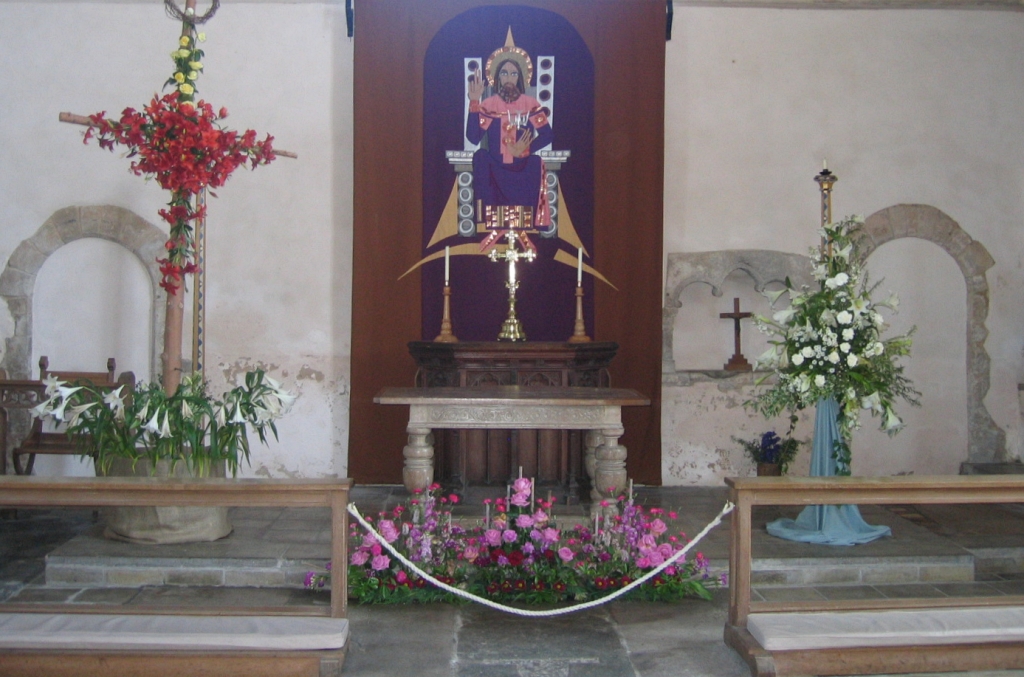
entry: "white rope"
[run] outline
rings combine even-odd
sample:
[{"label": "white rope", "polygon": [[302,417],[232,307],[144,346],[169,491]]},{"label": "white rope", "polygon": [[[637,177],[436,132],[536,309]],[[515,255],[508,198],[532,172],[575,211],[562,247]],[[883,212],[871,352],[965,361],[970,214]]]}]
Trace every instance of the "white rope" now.
[{"label": "white rope", "polygon": [[529,610],[512,607],[481,597],[440,581],[421,569],[399,552],[378,533],[365,519],[353,503],[348,504],[348,511],[362,526],[368,532],[374,536],[383,547],[404,565],[424,579],[445,591],[503,612],[528,617],[551,617],[584,610],[612,601],[646,582],[680,559],[708,533],[720,523],[724,517],[732,511],[735,505],[727,501],[719,514],[692,540],[657,567],[646,574],[607,596],[567,607],[545,610]]}]

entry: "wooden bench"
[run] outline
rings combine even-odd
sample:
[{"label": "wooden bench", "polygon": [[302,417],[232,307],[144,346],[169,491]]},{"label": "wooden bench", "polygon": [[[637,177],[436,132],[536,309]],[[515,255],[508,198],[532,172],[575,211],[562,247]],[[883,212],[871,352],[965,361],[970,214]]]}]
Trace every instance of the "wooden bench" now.
[{"label": "wooden bench", "polygon": [[187,481],[159,478],[51,478],[0,476],[0,505],[20,507],[51,506],[86,507],[155,505],[160,506],[323,507],[331,510],[332,538],[331,555],[333,579],[329,606],[307,606],[221,608],[0,603],[0,675],[7,677],[73,676],[78,677],[174,677],[204,675],[223,677],[338,677],[344,660],[348,633],[346,614],[347,570],[347,504],[351,480],[196,479]]},{"label": "wooden bench", "polygon": [[[19,475],[31,475],[34,465],[36,454],[69,455],[82,455],[82,449],[63,432],[43,432],[43,420],[37,418],[32,421],[31,431],[21,445],[12,450],[12,459],[15,473]],[[93,386],[100,389],[115,389],[120,385],[126,386],[126,396],[135,386],[135,375],[131,372],[124,372],[116,381],[114,376],[116,365],[115,358],[108,358],[105,372],[50,371],[47,356],[42,356],[39,361],[40,373],[40,383],[53,376],[71,385],[81,384]],[[21,460],[27,456],[27,461]]]},{"label": "wooden bench", "polygon": [[998,476],[909,476],[870,478],[771,477],[727,479],[733,503],[730,561],[730,606],[724,641],[742,656],[756,677],[791,675],[831,675],[1024,669],[1024,596],[954,598],[839,600],[804,602],[751,602],[752,508],[756,506],[839,504],[930,504],[1024,503],[1024,476]]}]

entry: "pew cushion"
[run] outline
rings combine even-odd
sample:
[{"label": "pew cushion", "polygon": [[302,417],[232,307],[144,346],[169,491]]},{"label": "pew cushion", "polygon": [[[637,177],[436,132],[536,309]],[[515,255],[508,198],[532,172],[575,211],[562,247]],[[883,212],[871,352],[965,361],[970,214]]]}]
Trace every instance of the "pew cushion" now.
[{"label": "pew cushion", "polygon": [[0,613],[0,649],[159,650],[332,650],[344,648],[348,637],[348,619],[338,618],[291,616],[220,616]]},{"label": "pew cushion", "polygon": [[992,607],[983,607],[898,610],[792,613],[753,613],[748,618],[747,629],[765,650],[774,651],[884,646],[935,645],[957,643],[1011,642],[1024,640],[1024,607]]}]

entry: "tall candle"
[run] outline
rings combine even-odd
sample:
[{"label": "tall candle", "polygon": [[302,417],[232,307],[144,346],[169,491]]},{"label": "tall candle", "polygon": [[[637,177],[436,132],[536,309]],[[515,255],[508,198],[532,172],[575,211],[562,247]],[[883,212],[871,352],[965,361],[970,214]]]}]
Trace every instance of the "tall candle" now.
[{"label": "tall candle", "polygon": [[823,171],[827,171],[827,159],[823,159]]},{"label": "tall candle", "polygon": [[578,251],[578,256],[577,279],[577,286],[582,286],[583,262],[583,248],[579,246]]},{"label": "tall candle", "polygon": [[450,260],[450,246],[445,246],[445,258],[444,277],[445,287],[449,286]]},{"label": "tall candle", "polygon": [[488,502],[485,506],[485,529],[490,530],[490,505]]},{"label": "tall candle", "polygon": [[531,477],[530,481],[531,485],[530,487],[531,491],[531,513],[535,508],[535,478]]}]

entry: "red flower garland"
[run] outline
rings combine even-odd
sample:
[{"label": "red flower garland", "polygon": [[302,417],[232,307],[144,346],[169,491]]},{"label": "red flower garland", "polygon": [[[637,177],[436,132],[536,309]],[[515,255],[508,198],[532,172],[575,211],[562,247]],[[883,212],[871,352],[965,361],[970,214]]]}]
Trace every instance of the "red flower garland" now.
[{"label": "red flower garland", "polygon": [[184,275],[196,272],[194,230],[192,223],[204,215],[205,208],[195,208],[195,199],[205,187],[216,188],[222,186],[234,170],[249,161],[252,168],[274,161],[275,156],[272,146],[273,137],[268,134],[264,140],[256,141],[256,131],[247,130],[242,134],[222,128],[218,122],[229,115],[224,107],[215,114],[209,102],[184,100],[178,91],[155,97],[142,112],[127,107],[117,121],[106,118],[105,111],[89,116],[93,124],[84,135],[85,144],[95,135],[101,147],[113,151],[116,145],[128,147],[132,173],[154,177],[161,187],[172,192],[168,209],[160,209],[159,214],[170,226],[166,257],[158,259],[162,276],[160,284],[172,296],[182,284]]}]

